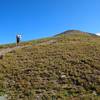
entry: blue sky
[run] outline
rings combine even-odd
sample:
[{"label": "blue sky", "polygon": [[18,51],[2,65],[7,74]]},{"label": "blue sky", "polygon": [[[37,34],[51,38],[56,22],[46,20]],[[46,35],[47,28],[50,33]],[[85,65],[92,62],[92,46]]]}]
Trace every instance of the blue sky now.
[{"label": "blue sky", "polygon": [[90,32],[94,33],[99,32],[100,32],[100,0],[0,0],[0,44],[15,42],[15,37],[17,33],[22,33],[23,37],[23,41],[35,39],[45,37],[51,36],[69,29],[75,29]]}]

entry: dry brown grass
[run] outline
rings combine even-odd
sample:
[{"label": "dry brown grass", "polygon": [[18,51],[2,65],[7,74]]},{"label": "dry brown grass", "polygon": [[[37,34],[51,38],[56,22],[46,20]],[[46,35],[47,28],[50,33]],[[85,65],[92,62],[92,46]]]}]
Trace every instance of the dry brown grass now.
[{"label": "dry brown grass", "polygon": [[[99,100],[100,92],[100,39],[99,37],[83,34],[72,34],[70,35],[61,35],[53,38],[42,40],[35,42],[35,43],[31,41],[31,46],[27,47],[17,50],[11,52],[5,55],[5,56],[1,61],[0,59],[0,64],[1,72],[0,70],[1,80],[3,82],[5,82],[5,86],[4,85],[2,89],[3,91],[5,87],[6,93],[7,93],[11,100],[36,100],[36,98],[39,98],[39,100],[53,100],[53,98],[56,98],[56,100],[72,100],[70,99],[77,100]],[[43,43],[52,40],[52,39],[56,41],[56,42],[50,44],[42,45],[35,45],[33,44]],[[3,84],[1,83],[1,88]]]}]

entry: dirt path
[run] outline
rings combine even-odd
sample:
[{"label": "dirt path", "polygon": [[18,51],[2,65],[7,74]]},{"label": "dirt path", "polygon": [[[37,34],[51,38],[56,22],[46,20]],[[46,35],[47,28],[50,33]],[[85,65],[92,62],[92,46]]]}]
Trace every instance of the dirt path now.
[{"label": "dirt path", "polygon": [[17,47],[3,49],[0,51],[0,56],[5,55],[5,54],[17,49],[27,47],[29,46],[15,46]]},{"label": "dirt path", "polygon": [[4,96],[0,96],[0,100],[6,100],[8,99]]},{"label": "dirt path", "polygon": [[[2,49],[0,52],[0,56],[5,55],[5,54],[17,49],[20,49],[26,47],[30,47],[30,45],[26,45],[28,46],[18,46],[11,48]],[[55,40],[52,40],[45,42],[34,45],[35,46],[45,45],[55,43],[56,41]],[[32,46],[32,45],[31,44],[31,46]]]},{"label": "dirt path", "polygon": [[48,40],[50,41],[40,43],[35,45],[39,46],[42,45],[46,45],[56,43],[56,40]]}]

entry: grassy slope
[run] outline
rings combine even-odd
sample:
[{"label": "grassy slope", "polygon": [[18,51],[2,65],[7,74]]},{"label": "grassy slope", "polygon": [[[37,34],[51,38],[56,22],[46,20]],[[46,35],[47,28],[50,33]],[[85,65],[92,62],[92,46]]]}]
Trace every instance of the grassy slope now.
[{"label": "grassy slope", "polygon": [[100,90],[100,38],[98,37],[85,34],[72,34],[68,35],[60,35],[56,37],[48,39],[41,40],[37,42],[36,41],[32,43],[32,40],[30,43],[26,43],[27,45],[40,43],[43,42],[47,42],[47,40],[51,40],[52,39],[56,40],[56,42],[51,44],[41,45],[35,45],[31,46],[11,52],[5,55],[5,57],[1,60],[0,61],[0,78],[1,82],[0,83],[1,89],[1,94],[6,86],[6,92],[10,97],[11,95],[11,100],[36,100],[37,97],[42,98],[42,100],[48,100],[54,97],[60,100],[74,99],[77,100],[86,100],[93,98],[93,100],[99,100]]},{"label": "grassy slope", "polygon": [[[53,38],[48,37],[50,38],[44,38],[35,40],[31,40],[26,42],[25,40],[23,43],[23,40],[20,44],[20,46],[32,45],[35,44],[33,45],[40,43],[45,42],[52,39]],[[8,48],[12,48],[16,46],[16,43],[12,43],[10,44],[6,44],[0,45],[0,50]]]}]

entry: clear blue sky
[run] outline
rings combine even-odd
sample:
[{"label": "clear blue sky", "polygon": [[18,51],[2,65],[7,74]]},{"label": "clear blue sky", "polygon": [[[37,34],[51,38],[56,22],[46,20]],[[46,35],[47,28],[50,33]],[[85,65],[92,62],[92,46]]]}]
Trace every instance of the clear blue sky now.
[{"label": "clear blue sky", "polygon": [[28,40],[45,37],[51,36],[69,29],[76,29],[84,31],[93,32],[100,32],[100,0],[0,0],[0,44],[5,43],[15,42],[15,37],[17,33],[22,33],[23,35],[23,40]]}]

